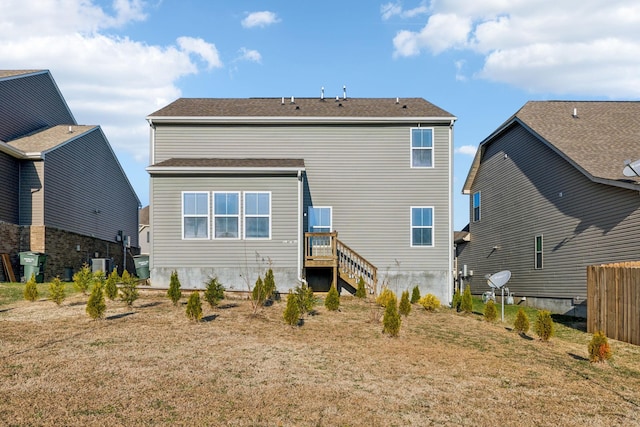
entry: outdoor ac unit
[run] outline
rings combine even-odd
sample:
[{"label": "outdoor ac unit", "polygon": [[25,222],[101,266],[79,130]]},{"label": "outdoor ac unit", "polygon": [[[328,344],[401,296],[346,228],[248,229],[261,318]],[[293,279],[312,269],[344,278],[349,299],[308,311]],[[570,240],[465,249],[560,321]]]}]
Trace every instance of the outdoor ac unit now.
[{"label": "outdoor ac unit", "polygon": [[93,258],[91,261],[92,272],[101,271],[107,275],[113,270],[113,259],[107,258]]}]

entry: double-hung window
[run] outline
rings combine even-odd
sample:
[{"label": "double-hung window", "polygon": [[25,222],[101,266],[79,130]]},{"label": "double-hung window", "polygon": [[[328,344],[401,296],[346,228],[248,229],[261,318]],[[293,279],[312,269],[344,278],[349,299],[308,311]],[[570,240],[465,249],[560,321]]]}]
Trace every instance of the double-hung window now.
[{"label": "double-hung window", "polygon": [[183,239],[209,239],[209,192],[183,192],[182,197],[183,201],[182,208]]},{"label": "double-hung window", "polygon": [[536,236],[535,237],[535,251],[534,249],[535,254],[534,267],[536,269],[542,269],[543,267],[543,237],[542,235],[538,235]]},{"label": "double-hung window", "polygon": [[230,238],[235,239],[239,238],[239,219],[240,211],[239,207],[240,195],[238,192],[214,192],[214,238]]},{"label": "double-hung window", "polygon": [[473,222],[476,222],[480,220],[481,195],[480,191],[473,193],[472,205],[473,213]]},{"label": "double-hung window", "polygon": [[267,239],[271,238],[271,192],[244,192],[244,237],[248,239]]},{"label": "double-hung window", "polygon": [[433,207],[411,207],[411,247],[422,246],[433,246]]},{"label": "double-hung window", "polygon": [[433,167],[433,128],[411,128],[411,168],[429,168]]}]

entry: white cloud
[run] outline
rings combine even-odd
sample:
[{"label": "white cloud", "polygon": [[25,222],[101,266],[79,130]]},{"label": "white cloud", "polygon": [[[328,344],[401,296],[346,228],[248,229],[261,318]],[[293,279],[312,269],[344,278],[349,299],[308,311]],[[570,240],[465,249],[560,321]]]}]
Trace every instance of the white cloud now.
[{"label": "white cloud", "polygon": [[177,39],[178,44],[183,51],[189,53],[194,53],[201,57],[207,64],[207,68],[209,69],[222,67],[222,63],[215,45],[208,43],[202,39],[183,36]]},{"label": "white cloud", "polygon": [[475,156],[477,149],[477,147],[472,145],[466,145],[455,148],[455,153],[460,154],[468,155],[471,156]]},{"label": "white cloud", "polygon": [[246,28],[260,27],[264,27],[280,22],[280,20],[274,12],[266,11],[262,11],[258,12],[254,12],[250,13],[241,21],[241,25]]},{"label": "white cloud", "polygon": [[[432,0],[428,10],[429,16],[421,30],[400,29],[394,38],[394,57],[409,57],[426,53],[437,54],[447,51],[455,51],[462,55],[464,51],[484,56],[484,65],[474,73],[477,77],[509,84],[534,92],[618,98],[640,97],[640,79],[636,70],[640,69],[640,3],[634,0],[621,0],[605,4],[597,0],[543,0],[536,2],[497,0],[476,1],[472,0]],[[383,19],[404,13],[400,3],[389,3],[380,8]]]},{"label": "white cloud", "polygon": [[261,63],[262,57],[260,53],[256,50],[251,50],[243,47],[239,50],[240,56],[236,59],[238,60],[242,60],[252,62]]},{"label": "white cloud", "polygon": [[412,9],[404,10],[400,1],[394,3],[387,3],[382,5],[380,9],[382,16],[382,20],[388,20],[394,16],[398,16],[402,18],[412,18],[416,16],[428,13],[428,9],[426,5],[422,4],[419,6]]}]

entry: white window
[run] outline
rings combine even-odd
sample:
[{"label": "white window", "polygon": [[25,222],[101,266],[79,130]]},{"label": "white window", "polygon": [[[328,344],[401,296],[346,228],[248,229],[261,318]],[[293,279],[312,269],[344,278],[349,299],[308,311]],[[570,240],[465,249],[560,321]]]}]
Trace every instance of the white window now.
[{"label": "white window", "polygon": [[182,211],[183,239],[209,239],[209,192],[183,192],[182,197],[183,201],[182,206]]},{"label": "white window", "polygon": [[543,236],[541,235],[537,235],[539,236],[535,236],[535,247],[534,254],[535,252],[534,264],[534,268],[537,269],[542,269],[543,267]]},{"label": "white window", "polygon": [[411,168],[429,168],[433,167],[433,128],[411,128]]},{"label": "white window", "polygon": [[433,241],[433,207],[411,207],[411,247],[424,246],[434,246]]},{"label": "white window", "polygon": [[311,205],[308,209],[308,232],[325,232],[327,233],[332,231],[332,207],[311,207]]},{"label": "white window", "polygon": [[473,222],[476,222],[480,220],[481,195],[480,191],[473,193],[472,205],[473,211]]},{"label": "white window", "polygon": [[248,239],[271,239],[271,192],[244,192],[244,237]]},{"label": "white window", "polygon": [[239,238],[239,218],[240,194],[237,192],[214,192],[214,238],[230,238],[235,239]]}]

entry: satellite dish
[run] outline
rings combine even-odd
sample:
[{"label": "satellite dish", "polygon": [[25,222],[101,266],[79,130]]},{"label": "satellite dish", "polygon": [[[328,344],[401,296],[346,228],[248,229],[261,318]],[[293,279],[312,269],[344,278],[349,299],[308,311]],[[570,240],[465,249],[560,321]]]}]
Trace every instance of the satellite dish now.
[{"label": "satellite dish", "polygon": [[508,270],[504,270],[494,274],[487,278],[489,286],[491,287],[500,289],[508,282],[511,276],[511,272]]},{"label": "satellite dish", "polygon": [[637,160],[633,162],[629,161],[631,160],[627,160],[623,163],[625,163],[625,168],[624,166],[623,172],[624,176],[631,177],[639,177],[640,175],[640,160]]}]

